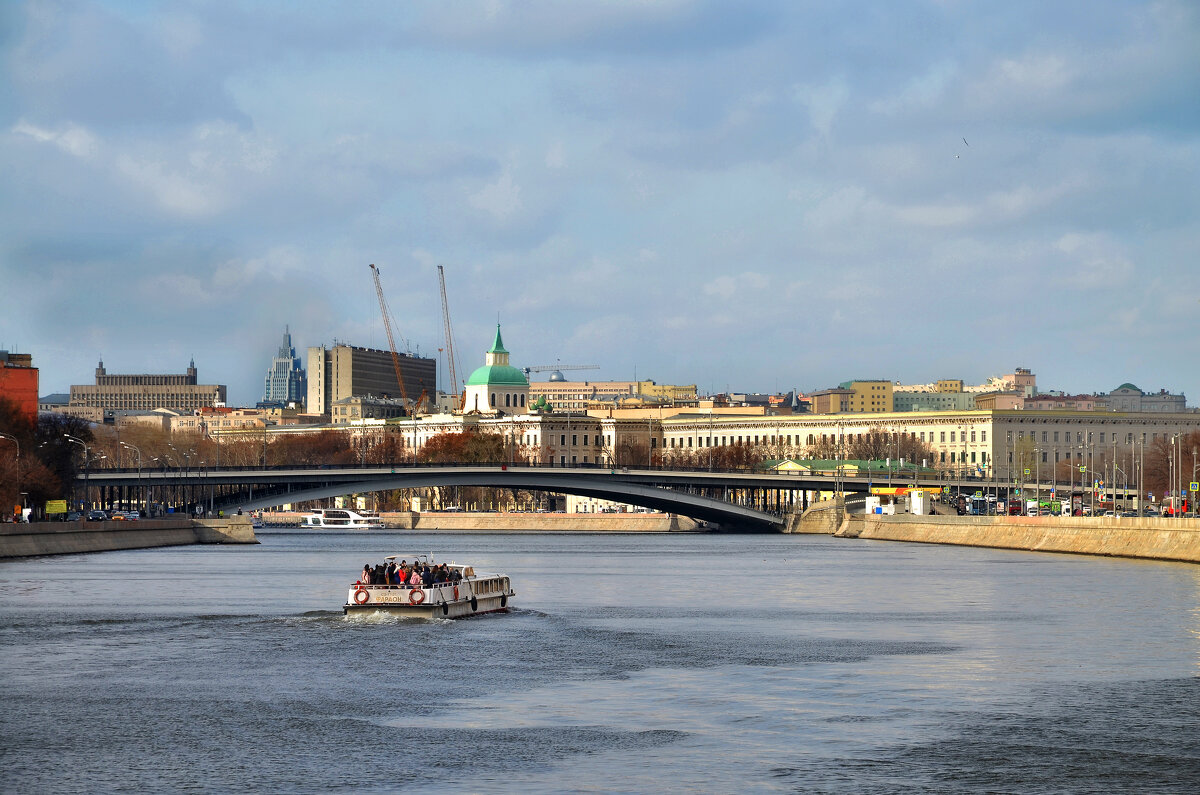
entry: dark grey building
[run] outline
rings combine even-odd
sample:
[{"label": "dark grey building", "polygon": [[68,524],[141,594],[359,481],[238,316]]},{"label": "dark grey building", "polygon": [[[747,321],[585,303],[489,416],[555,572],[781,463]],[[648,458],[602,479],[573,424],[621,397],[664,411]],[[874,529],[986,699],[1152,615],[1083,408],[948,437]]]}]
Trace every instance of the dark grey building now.
[{"label": "dark grey building", "polygon": [[330,415],[334,404],[346,398],[368,396],[407,399],[410,405],[415,403],[424,392],[431,400],[436,398],[436,360],[407,354],[397,354],[403,385],[402,390],[396,377],[392,354],[388,351],[356,347],[342,344],[332,348],[308,347],[307,366],[308,387],[306,409],[308,413]]}]

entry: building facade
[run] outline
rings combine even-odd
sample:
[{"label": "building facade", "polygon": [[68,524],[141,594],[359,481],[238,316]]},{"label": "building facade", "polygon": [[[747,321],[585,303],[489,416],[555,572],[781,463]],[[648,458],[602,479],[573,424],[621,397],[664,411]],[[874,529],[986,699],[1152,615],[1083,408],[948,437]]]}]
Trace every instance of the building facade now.
[{"label": "building facade", "polygon": [[907,435],[932,447],[932,460],[916,462],[944,472],[1005,480],[1024,477],[1024,469],[1047,472],[1061,461],[1078,466],[1090,466],[1095,460],[1129,460],[1172,436],[1200,430],[1200,412],[1164,413],[1131,413],[1053,410],[1012,410],[949,412],[896,412],[891,414],[799,415],[784,417],[727,417],[699,414],[679,415],[660,421],[663,450],[700,450],[721,445],[742,444],[760,447],[769,458],[803,457],[808,446],[823,441],[846,443],[868,434]]},{"label": "building facade", "polygon": [[556,409],[569,410],[582,410],[603,404],[615,406],[639,401],[643,404],[695,405],[697,400],[697,388],[695,384],[686,385],[658,384],[654,380],[631,381],[569,381],[561,377],[561,373],[555,373],[549,380],[531,382],[529,389],[530,400],[534,402],[543,397]]},{"label": "building facade", "polygon": [[1102,394],[1096,397],[1103,400],[1105,408],[1115,411],[1142,412],[1179,412],[1185,410],[1186,402],[1184,394],[1170,394],[1164,388],[1157,393],[1147,393],[1130,383],[1125,383],[1106,395]]},{"label": "building facade", "polygon": [[12,402],[20,413],[29,420],[30,424],[36,423],[39,406],[38,392],[39,384],[39,371],[32,363],[32,355],[0,351],[0,395]]},{"label": "building facade", "polygon": [[289,330],[285,328],[283,340],[265,377],[263,402],[285,406],[302,404],[307,398],[307,388],[306,373],[293,346]]},{"label": "building facade", "polygon": [[182,374],[108,374],[101,360],[95,372],[95,385],[71,385],[69,407],[119,411],[124,410],[150,410],[162,408],[185,413],[212,406],[223,406],[226,401],[226,385],[199,384],[194,361],[190,362],[186,372]]},{"label": "building facade", "polygon": [[336,344],[333,348],[311,347],[307,349],[307,391],[306,410],[312,414],[330,416],[335,403],[346,398],[372,395],[379,398],[406,399],[411,404],[415,404],[423,393],[427,397],[436,395],[436,360],[405,354],[397,354],[403,387],[397,379],[391,352]]}]

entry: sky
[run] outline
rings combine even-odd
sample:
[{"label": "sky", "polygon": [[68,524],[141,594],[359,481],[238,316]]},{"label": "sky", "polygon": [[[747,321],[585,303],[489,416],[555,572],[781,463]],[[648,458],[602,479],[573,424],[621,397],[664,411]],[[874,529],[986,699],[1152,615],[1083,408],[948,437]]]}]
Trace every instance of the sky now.
[{"label": "sky", "polygon": [[194,357],[201,383],[227,384],[230,405],[253,405],[286,327],[297,349],[339,343],[388,347],[369,264],[377,264],[401,348],[435,357],[445,345],[437,266],[444,266],[460,379],[480,364],[499,321],[515,366],[598,365],[574,377],[697,384],[701,392],[815,390],[853,379],[981,381],[1023,366],[1036,372],[1041,389],[1104,392],[1126,382],[1200,397],[1200,6],[1188,0],[1155,2],[714,2],[695,0],[376,2],[37,2],[0,3],[0,348],[34,355],[43,395],[90,383],[101,357],[109,373],[181,373]]}]

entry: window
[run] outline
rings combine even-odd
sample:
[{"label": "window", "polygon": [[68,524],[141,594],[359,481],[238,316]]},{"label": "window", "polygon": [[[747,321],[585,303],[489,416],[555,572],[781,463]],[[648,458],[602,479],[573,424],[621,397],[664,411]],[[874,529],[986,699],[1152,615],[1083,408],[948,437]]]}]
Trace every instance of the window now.
[{"label": "window", "polygon": [[1048,452],[1046,451],[1042,451],[1041,454],[1041,460],[1044,464],[1048,462]]},{"label": "window", "polygon": [[571,442],[572,446],[574,446],[578,444],[578,435],[576,434],[572,434],[571,437]]},{"label": "window", "polygon": [[975,431],[971,431],[970,439],[971,443],[976,441],[976,433]]},{"label": "window", "polygon": [[1101,432],[1099,440],[1101,444],[1105,443],[1105,432]]},{"label": "window", "polygon": [[490,398],[490,405],[493,407],[497,406],[496,405],[496,395],[495,393],[491,393]]},{"label": "window", "polygon": [[940,441],[941,443],[945,443],[946,439],[946,432],[942,431],[941,433],[940,431]]},{"label": "window", "polygon": [[561,434],[560,437],[560,445],[566,446],[566,438],[565,434]]},{"label": "window", "polygon": [[1057,443],[1058,441],[1059,443],[1059,433],[1060,432],[1056,431],[1053,434],[1053,441]]},{"label": "window", "polygon": [[588,446],[589,441],[589,437],[586,433],[583,437],[583,446]]},{"label": "window", "polygon": [[987,442],[987,432],[988,431],[985,430],[981,431],[981,441],[985,443]]},{"label": "window", "polygon": [[956,432],[951,430],[950,435],[950,442],[955,444],[956,440]]}]

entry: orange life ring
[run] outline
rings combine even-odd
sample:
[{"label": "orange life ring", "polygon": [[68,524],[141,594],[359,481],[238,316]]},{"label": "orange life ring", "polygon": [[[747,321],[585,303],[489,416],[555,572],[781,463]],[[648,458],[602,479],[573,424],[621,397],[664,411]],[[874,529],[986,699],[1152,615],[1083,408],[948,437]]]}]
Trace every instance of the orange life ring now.
[{"label": "orange life ring", "polygon": [[369,601],[370,596],[368,591],[362,588],[358,588],[355,592],[354,597],[354,601],[358,604],[364,604]]},{"label": "orange life ring", "polygon": [[418,605],[423,603],[426,597],[425,592],[419,588],[413,588],[410,592],[409,600],[411,605]]},{"label": "orange life ring", "polygon": [[459,589],[457,585],[455,585],[453,589],[453,596],[454,600],[458,600],[459,596]]}]

